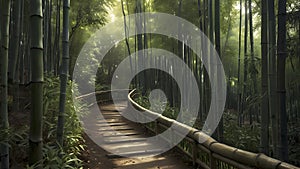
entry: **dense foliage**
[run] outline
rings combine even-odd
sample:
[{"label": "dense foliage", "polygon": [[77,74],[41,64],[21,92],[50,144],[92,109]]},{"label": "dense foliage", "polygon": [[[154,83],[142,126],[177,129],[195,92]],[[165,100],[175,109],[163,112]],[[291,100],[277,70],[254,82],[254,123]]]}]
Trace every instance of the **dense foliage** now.
[{"label": "dense foliage", "polygon": [[[125,22],[122,33],[139,29],[157,29],[155,23],[149,27],[141,22],[148,18],[146,13],[135,26],[127,27],[134,22],[128,19],[126,15],[142,12],[159,12],[171,14],[185,19],[200,28],[216,49],[223,64],[226,75],[227,91],[227,101],[222,121],[213,137],[219,141],[235,147],[255,152],[260,152],[272,157],[300,166],[300,45],[300,2],[293,0],[166,0],[92,0],[85,1],[70,0],[0,0],[0,145],[1,168],[6,169],[10,166],[33,168],[82,168],[82,161],[78,158],[84,149],[83,131],[77,116],[76,112],[85,112],[83,105],[72,98],[72,93],[78,93],[83,90],[72,91],[72,75],[76,60],[83,46],[97,30],[109,22],[113,22],[118,18]],[[143,49],[158,48],[174,53],[191,69],[199,87],[200,101],[199,117],[193,127],[201,129],[210,107],[211,91],[210,78],[202,62],[186,44],[168,36],[147,33],[129,37],[115,44],[104,57],[98,68],[96,78],[84,79],[86,83],[95,84],[96,91],[109,90],[114,73],[121,61],[128,55]],[[178,115],[181,100],[185,100],[184,104],[190,104],[189,100],[181,99],[178,86],[171,75],[174,71],[173,67],[167,72],[155,70],[147,70],[136,75],[129,87],[140,91],[136,101],[148,109],[152,106],[153,111],[163,112],[164,116],[175,119]],[[142,64],[167,65],[169,61],[164,57],[157,57],[152,60],[144,60],[144,55],[136,54],[130,69],[136,71]],[[165,92],[167,100],[160,98],[149,104],[149,91],[158,88]],[[88,57],[94,59],[102,55],[101,42],[92,51],[85,51]],[[84,63],[82,74],[92,72],[91,63]],[[181,80],[188,89],[189,78],[184,75]],[[112,29],[108,32],[113,35],[120,29]],[[183,148],[189,149],[186,143],[182,141]],[[32,166],[26,165],[33,160],[36,164]],[[186,36],[186,43],[193,38]],[[61,131],[62,139],[56,139]],[[67,84],[66,94],[64,90],[66,80]],[[144,53],[152,57],[152,52]],[[178,37],[181,32],[178,26]],[[58,145],[59,140],[65,140]],[[28,154],[28,149],[33,150]],[[31,95],[28,89],[32,89]],[[28,98],[34,98],[30,102]]]},{"label": "dense foliage", "polygon": [[[43,143],[44,141],[43,150],[43,168],[53,169],[62,168],[82,168],[82,161],[78,158],[83,150],[84,152],[84,141],[82,135],[82,128],[75,110],[84,113],[84,107],[77,101],[72,99],[72,92],[79,92],[77,91],[71,91],[72,85],[71,81],[68,82],[67,89],[67,96],[65,120],[64,137],[64,147],[57,147],[56,140],[56,129],[58,108],[57,107],[59,100],[59,78],[52,75],[45,77],[44,94],[44,110],[43,117],[44,121],[43,126]],[[22,168],[26,166],[27,155],[28,147],[28,138],[27,134],[28,130],[27,118],[26,118],[11,127],[9,131],[0,131],[1,138],[0,143],[2,143],[5,134],[9,135],[8,139],[11,150],[11,156],[12,166]],[[27,168],[32,168],[36,167],[35,165],[33,166],[27,166]],[[22,116],[22,111],[17,113]],[[59,153],[61,157],[58,156]]]}]

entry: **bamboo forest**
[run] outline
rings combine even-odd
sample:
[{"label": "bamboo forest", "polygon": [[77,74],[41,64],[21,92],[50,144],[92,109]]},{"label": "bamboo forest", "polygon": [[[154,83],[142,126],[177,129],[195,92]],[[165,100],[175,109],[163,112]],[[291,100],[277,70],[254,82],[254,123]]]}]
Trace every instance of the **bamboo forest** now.
[{"label": "bamboo forest", "polygon": [[0,0],[0,169],[127,169],[300,169],[300,1],[296,0],[85,0]]}]

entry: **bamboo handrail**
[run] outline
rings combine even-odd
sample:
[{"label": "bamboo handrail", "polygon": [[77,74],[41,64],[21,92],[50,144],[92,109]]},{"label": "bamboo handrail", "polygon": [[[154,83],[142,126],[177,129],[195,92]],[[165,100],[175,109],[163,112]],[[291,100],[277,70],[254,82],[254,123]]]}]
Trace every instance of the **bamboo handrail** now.
[{"label": "bamboo handrail", "polygon": [[85,94],[75,97],[77,99],[81,99],[89,96],[102,94],[107,93],[115,92],[122,91],[130,91],[130,89],[116,89],[114,90],[109,90],[101,91],[97,91]]},{"label": "bamboo handrail", "polygon": [[[201,131],[171,119],[149,110],[141,106],[134,101],[131,97],[134,94],[135,90],[132,90],[128,95],[128,99],[131,104],[137,109],[143,112],[143,115],[153,116],[158,116],[157,120],[159,124],[169,127],[172,125],[176,125],[190,131],[186,137],[191,139],[200,146],[192,146],[199,148],[204,147],[205,149],[201,151],[210,151],[210,161],[209,168],[217,168],[215,160],[218,160],[229,164],[235,167],[240,168],[244,168],[273,169],[300,169],[300,168],[292,165],[273,158],[267,156],[261,153],[254,153],[243,150],[218,142],[211,137]],[[201,143],[197,140],[203,140],[207,140],[203,143]],[[198,163],[199,163],[199,159],[192,159]],[[203,166],[203,163],[199,164]]]}]

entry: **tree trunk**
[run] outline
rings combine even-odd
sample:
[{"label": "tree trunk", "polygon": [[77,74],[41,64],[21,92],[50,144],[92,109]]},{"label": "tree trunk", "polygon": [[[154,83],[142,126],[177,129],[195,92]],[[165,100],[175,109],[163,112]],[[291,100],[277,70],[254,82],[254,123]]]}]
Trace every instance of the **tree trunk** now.
[{"label": "tree trunk", "polygon": [[[202,116],[204,111],[203,100],[203,90],[202,75],[203,71],[202,70],[202,62],[201,64],[199,56],[196,56],[196,71],[197,71],[196,75],[199,89],[200,101],[198,117],[200,122],[202,122]],[[199,23],[199,27],[202,32],[203,30],[203,20],[204,16],[202,11],[203,7],[201,5],[201,0],[198,0],[198,9]],[[201,50],[202,53],[203,51],[202,46],[202,42],[200,42],[199,46]],[[198,47],[198,44],[197,45]]]},{"label": "tree trunk", "polygon": [[[183,45],[182,41],[178,40],[177,43],[177,55],[179,58],[183,58]],[[178,3],[178,9],[177,16],[180,17],[181,17],[182,7],[182,0],[179,0]],[[176,100],[176,107],[180,107],[180,103],[181,97],[178,93]],[[179,23],[178,25],[178,37],[181,37],[182,35],[182,27]]]},{"label": "tree trunk", "polygon": [[64,0],[63,3],[63,26],[62,43],[63,47],[62,48],[62,65],[60,75],[60,93],[59,108],[59,112],[57,128],[57,140],[60,145],[63,146],[63,138],[64,124],[65,108],[66,96],[66,92],[68,77],[69,71],[68,73],[69,67],[69,18],[70,0]]},{"label": "tree trunk", "polygon": [[[214,18],[215,20],[214,13],[214,8],[213,4],[214,0],[208,0],[208,22],[209,32],[208,30],[209,35],[208,36],[212,45],[215,45],[215,36],[214,38],[215,33],[215,29]],[[211,99],[215,99],[217,98],[213,98],[211,94],[210,97],[208,97],[211,92],[212,88],[210,91],[209,88],[210,81],[206,81],[208,82],[208,87],[207,85],[208,90],[207,95],[205,98],[207,101],[207,108],[209,108],[210,104],[209,100],[210,101]],[[208,50],[207,55],[209,56],[213,55],[212,54],[213,47],[210,45],[208,45]],[[213,133],[212,137],[218,140],[218,130],[217,130]],[[207,69],[207,73],[208,72],[214,71],[213,70],[211,66],[209,66],[205,69]],[[212,64],[212,57],[209,57],[208,60],[208,65]],[[215,77],[208,77],[211,78],[217,78]]]},{"label": "tree trunk", "polygon": [[[221,48],[220,43],[221,45],[220,38],[220,0],[215,0],[215,44],[217,53],[219,54],[220,60],[222,60],[221,52]],[[223,123],[223,117],[222,117],[218,125],[217,131],[218,133],[218,140],[219,142],[223,142],[223,134],[224,130]],[[223,83],[219,80],[221,78],[218,78],[220,75],[220,69],[221,69],[218,64],[217,67],[217,75],[218,82],[219,84]],[[219,93],[218,89],[217,87],[217,93]],[[216,99],[218,99],[217,97]],[[229,32],[228,33],[229,35]]]},{"label": "tree trunk", "polygon": [[[48,48],[47,51],[48,54],[47,59],[48,57],[47,66],[47,72],[50,73],[53,69],[53,59],[52,54],[53,56],[52,45],[52,24],[49,24],[48,27],[48,33],[47,38],[48,36],[47,47]],[[52,17],[51,19],[53,7],[52,2],[52,0],[49,0],[49,8],[48,6],[49,10],[48,13],[49,19],[49,23],[52,23]]]},{"label": "tree trunk", "polygon": [[251,64],[251,73],[253,82],[253,86],[254,90],[253,88],[254,93],[257,93],[257,88],[256,84],[257,84],[256,74],[255,70],[256,70],[255,66],[254,49],[254,42],[253,31],[253,27],[252,10],[252,0],[249,0],[249,22],[250,38],[250,48]]},{"label": "tree trunk", "polygon": [[278,153],[277,149],[278,143],[278,122],[277,105],[277,101],[276,80],[276,65],[275,46],[276,40],[275,27],[275,23],[276,23],[275,19],[274,4],[274,0],[268,0],[268,17],[269,25],[268,23],[269,29],[269,51],[268,49],[269,55],[269,63],[268,72],[269,76],[268,80],[269,84],[269,92],[268,90],[269,96],[269,109],[271,117],[272,131],[272,138],[273,152],[273,156],[278,159]]},{"label": "tree trunk", "polygon": [[245,116],[245,112],[244,112],[246,105],[245,105],[247,94],[247,86],[248,68],[248,52],[247,54],[248,48],[248,29],[248,5],[246,0],[245,2],[245,26],[244,43],[244,65],[243,82],[243,86],[241,108],[241,117],[240,122],[243,126]]},{"label": "tree trunk", "polygon": [[238,68],[237,72],[238,70],[237,83],[238,83],[237,86],[237,93],[238,95],[237,100],[237,104],[238,120],[238,125],[241,126],[241,112],[242,114],[241,105],[241,48],[242,38],[241,40],[242,36],[242,0],[240,0],[240,11],[239,28],[239,41],[238,58]]},{"label": "tree trunk", "polygon": [[[147,25],[146,20],[147,20],[145,12],[146,12],[146,6],[144,2],[143,3],[143,11],[144,13],[142,19],[143,17],[143,28],[144,32],[143,37],[143,49],[147,49],[148,48],[148,44],[147,33],[146,34],[147,30]],[[145,93],[148,90],[150,85],[149,86],[149,81],[148,77],[149,79],[148,71],[144,71],[143,74],[144,72],[144,83]],[[148,54],[146,50],[144,50],[143,55],[143,68],[145,68],[147,63],[149,63],[149,60],[145,59],[148,58]]]},{"label": "tree trunk", "polygon": [[278,31],[277,52],[277,82],[278,108],[280,119],[280,144],[279,155],[280,159],[284,161],[288,161],[288,141],[287,132],[288,134],[287,127],[287,121],[286,102],[285,71],[285,67],[287,54],[286,49],[287,51],[286,38],[286,0],[279,0],[278,3]]},{"label": "tree trunk", "polygon": [[[43,11],[44,13],[43,32],[44,30],[43,35],[44,35],[43,39],[43,43],[45,44],[43,56],[44,58],[44,71],[47,72],[48,72],[48,57],[49,59],[48,54],[48,47],[49,27],[48,25],[52,23],[48,19],[52,17],[49,15],[49,0],[43,0]],[[51,46],[51,43],[50,44]]]},{"label": "tree trunk", "polygon": [[[250,50],[251,62],[250,73],[252,84],[253,90],[252,92],[254,96],[257,92],[257,87],[256,70],[255,66],[254,49],[254,44],[253,31],[253,27],[252,10],[252,0],[248,0],[249,4],[249,25],[250,43]],[[256,111],[255,107],[251,106],[250,110],[249,108],[249,112],[250,124],[254,123],[253,122],[253,112],[257,112]]]},{"label": "tree trunk", "polygon": [[261,106],[261,138],[260,142],[261,146],[261,152],[267,155],[269,155],[269,108],[268,103],[269,105],[268,94],[268,31],[268,17],[267,19],[268,11],[268,5],[266,1],[261,1],[261,14],[262,18],[261,29],[261,77],[261,93],[262,97]]},{"label": "tree trunk", "polygon": [[13,30],[12,41],[10,49],[10,54],[9,58],[12,59],[11,65],[9,67],[11,73],[9,74],[12,81],[13,89],[15,92],[11,93],[13,94],[13,109],[12,107],[13,112],[15,112],[19,111],[19,82],[20,84],[19,77],[19,63],[20,44],[20,35],[21,29],[20,25],[21,19],[21,14],[22,0],[17,0],[19,1],[15,1],[13,12],[14,28]]},{"label": "tree trunk", "polygon": [[10,0],[1,0],[0,8],[1,16],[0,24],[1,28],[0,30],[1,34],[1,46],[0,50],[1,54],[0,58],[1,70],[1,82],[0,86],[1,92],[0,96],[1,104],[0,110],[1,130],[2,130],[6,133],[5,136],[5,140],[4,144],[0,144],[1,158],[1,168],[4,169],[9,169],[9,152],[8,139],[7,130],[9,129],[8,114],[8,101],[7,103],[8,97],[7,98],[8,86],[7,82],[8,78],[7,76],[8,68],[8,56],[9,34],[9,30],[10,8]]},{"label": "tree trunk", "polygon": [[[144,56],[142,51],[143,49],[143,35],[141,33],[143,29],[143,25],[142,14],[141,15],[142,11],[141,0],[137,0],[136,3],[136,13],[138,13],[139,14],[137,19],[136,22],[137,36],[137,40],[138,58],[138,71],[139,71],[143,68],[144,62]],[[140,73],[139,79],[140,89],[142,89],[142,94],[145,94],[145,75],[144,76],[145,71],[142,72],[144,73]]]},{"label": "tree trunk", "polygon": [[221,54],[223,56],[225,56],[227,47],[231,32],[232,26],[231,22],[232,18],[232,17],[230,14],[229,16],[228,23],[229,21],[228,25],[228,29],[227,29],[225,41],[223,47]]},{"label": "tree trunk", "polygon": [[9,70],[10,74],[9,75],[9,80],[10,78],[13,83],[15,80],[15,73],[17,65],[18,58],[18,54],[20,43],[20,36],[19,38],[20,32],[19,34],[20,30],[21,5],[22,1],[20,0],[15,0],[13,6],[13,11],[12,15],[13,21],[13,28],[12,32],[10,45],[11,45],[10,51],[9,55],[10,54],[9,58],[11,61],[9,66]]},{"label": "tree trunk", "polygon": [[31,72],[32,79],[31,82],[31,113],[30,122],[29,145],[29,165],[40,164],[38,168],[43,168],[41,163],[42,157],[42,134],[43,100],[43,84],[44,80],[43,73],[43,44],[42,25],[43,21],[42,8],[42,0],[31,0],[30,3],[30,40],[31,70],[35,70]]},{"label": "tree trunk", "polygon": [[[124,6],[123,0],[121,0],[122,14],[123,14],[124,22],[124,27],[125,37],[125,41],[129,57],[131,54],[130,46],[129,44],[128,29],[126,18],[126,16]],[[133,73],[132,60],[131,56],[129,59],[130,59],[130,64],[131,74]]]},{"label": "tree trunk", "polygon": [[61,23],[60,20],[61,2],[61,0],[57,0],[56,13],[56,28],[55,26],[56,30],[55,34],[54,49],[53,47],[54,53],[53,51],[54,57],[54,75],[58,75],[59,73],[59,69],[61,57],[60,52],[61,52],[60,49],[60,29],[61,31],[60,24]]},{"label": "tree trunk", "polygon": [[22,0],[21,9],[20,27],[20,40],[21,46],[20,44],[19,60],[20,60],[19,67],[19,84],[24,84],[24,61],[25,45],[26,47],[25,42],[25,37],[24,20],[24,7],[25,9],[24,4],[26,3]]},{"label": "tree trunk", "polygon": [[[203,98],[206,98],[204,99],[203,100],[203,113],[207,113],[209,111],[210,99],[210,83],[208,75],[208,67],[204,67],[203,65],[203,74],[204,78],[203,87]],[[209,4],[209,0],[204,0],[203,8],[204,14],[203,18],[204,21],[203,30],[206,36],[209,36],[209,13],[208,8]],[[203,48],[203,51],[204,49],[206,54],[209,54],[209,48]],[[207,57],[207,61],[209,64],[209,60]],[[204,40],[201,42],[205,42],[205,40]]]}]

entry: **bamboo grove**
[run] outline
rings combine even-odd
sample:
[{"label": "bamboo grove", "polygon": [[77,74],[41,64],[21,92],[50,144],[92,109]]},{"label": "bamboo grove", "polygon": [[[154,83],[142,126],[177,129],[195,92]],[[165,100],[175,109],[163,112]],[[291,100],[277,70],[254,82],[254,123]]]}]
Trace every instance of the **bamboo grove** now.
[{"label": "bamboo grove", "polygon": [[[264,1],[256,2],[251,0],[229,1],[225,4],[216,0],[201,0],[188,3],[180,0],[176,3],[151,1],[121,1],[121,7],[117,9],[122,11],[121,16],[123,16],[125,36],[131,29],[146,29],[156,29],[143,24],[143,20],[147,20],[147,15],[137,22],[135,27],[128,27],[130,21],[125,15],[142,12],[166,12],[184,18],[198,26],[207,36],[214,45],[225,65],[228,85],[228,95],[226,108],[229,112],[236,109],[236,124],[241,128],[248,126],[254,131],[255,126],[259,125],[260,135],[257,151],[288,162],[291,152],[291,144],[295,145],[295,137],[291,135],[292,122],[287,121],[295,121],[290,117],[295,117],[295,102],[287,103],[290,91],[286,91],[286,84],[297,84],[297,76],[294,82],[288,77],[286,70],[290,70],[286,60],[289,56],[291,65],[294,65],[294,57],[298,57],[297,53],[298,47],[294,46],[297,35],[291,40],[290,30],[293,26],[298,31],[299,17],[296,11],[290,8],[292,2],[280,1]],[[139,35],[125,39],[123,49],[117,49],[113,53],[120,50],[125,53],[125,56],[144,49],[155,47],[161,47],[176,54],[190,67],[197,79],[200,90],[201,103],[198,120],[200,121],[197,127],[201,128],[210,106],[210,87],[208,75],[203,65],[192,50],[181,42],[153,34],[139,34]],[[169,74],[175,73],[171,70],[167,73],[160,71],[150,70],[143,72],[136,76],[132,83],[132,87],[140,89],[142,95],[146,95],[155,88],[160,88],[165,92],[168,99],[169,106],[178,110],[180,105],[180,98],[178,86]],[[143,63],[168,65],[169,60],[163,57],[156,60],[144,60],[145,55],[152,55],[152,52],[140,53],[140,51],[130,63],[131,71],[136,72]],[[228,131],[224,131],[224,123],[229,123],[221,121],[214,136],[219,141],[228,143]],[[111,63],[112,68],[107,75],[111,77],[115,65],[118,61]],[[106,74],[107,65],[103,65],[101,76]],[[232,49],[232,38],[236,38],[237,45]],[[182,77],[182,81],[188,82],[190,77]],[[237,60],[229,59],[233,54]],[[185,37],[186,41],[191,41],[190,37]],[[190,104],[188,100],[182,104]],[[181,30],[178,26],[179,37]],[[230,52],[234,49],[238,52]],[[298,68],[292,67],[293,71]],[[237,33],[232,32],[237,29]],[[290,50],[294,50],[293,55]],[[188,83],[184,83],[187,88]]]},{"label": "bamboo grove", "polygon": [[[75,33],[80,26],[86,26],[94,24],[103,24],[105,19],[99,18],[86,22],[82,16],[72,16],[71,19],[79,23],[69,25],[70,21],[70,17],[69,11],[70,7],[70,0],[63,1],[41,0],[28,1],[24,0],[2,0],[0,6],[1,10],[1,96],[1,169],[7,169],[14,164],[10,164],[12,156],[10,156],[10,151],[11,138],[14,134],[9,126],[9,116],[14,113],[26,111],[26,107],[30,107],[29,121],[27,125],[29,126],[28,135],[28,166],[32,166],[35,168],[44,168],[43,166],[45,155],[44,150],[47,145],[43,145],[44,139],[47,133],[43,133],[45,122],[45,115],[52,112],[44,112],[48,108],[47,100],[44,99],[45,95],[45,84],[48,80],[45,81],[45,77],[54,76],[60,76],[60,90],[59,103],[57,107],[59,114],[54,114],[57,125],[56,146],[58,150],[63,147],[65,116],[66,94],[67,83],[69,78],[69,32]],[[74,2],[75,6],[77,3],[77,9],[81,11],[81,14],[87,15],[83,8],[88,8],[90,5],[79,6],[80,2]],[[31,100],[26,101],[30,92]],[[63,152],[60,152],[60,158],[63,158]],[[9,102],[10,98],[12,98],[12,103]]]},{"label": "bamboo grove", "polygon": [[[213,136],[218,141],[239,148],[261,153],[300,166],[299,155],[300,85],[299,81],[300,63],[300,4],[295,0],[230,0],[226,1],[214,0],[166,0],[162,1],[154,0],[92,0],[84,2],[76,0],[0,0],[0,45],[0,67],[1,71],[0,80],[1,84],[0,105],[0,145],[1,169],[9,169],[12,165],[14,153],[12,134],[14,130],[14,114],[20,112],[28,116],[28,121],[23,121],[22,125],[28,126],[26,133],[22,140],[26,140],[27,155],[22,162],[26,161],[27,167],[40,168],[45,168],[50,150],[55,149],[55,157],[63,159],[67,153],[64,148],[72,146],[70,137],[65,136],[72,133],[65,128],[81,128],[77,121],[70,127],[70,110],[74,109],[69,89],[76,60],[82,47],[95,31],[116,17],[120,17],[124,22],[124,34],[127,35],[131,29],[137,32],[156,28],[144,24],[148,17],[147,13],[137,19],[134,27],[129,26],[132,21],[126,16],[134,13],[153,12],[161,12],[171,14],[185,19],[197,26],[206,35],[213,45],[223,63],[226,72],[227,94],[227,100],[224,114]],[[126,56],[134,54],[134,59],[130,60],[130,66],[131,72],[137,72],[143,64],[159,65],[164,66],[172,64],[166,57],[152,57],[151,48],[162,48],[175,54],[186,63],[196,78],[200,97],[200,105],[195,128],[201,129],[210,108],[211,92],[210,79],[201,59],[185,44],[193,42],[193,37],[185,36],[183,41],[160,35],[147,33],[125,38],[107,53],[97,72],[96,81],[96,90],[108,89],[114,72],[119,64]],[[138,90],[142,100],[148,97],[150,91],[154,89],[160,89],[165,92],[170,112],[169,116],[175,117],[180,105],[188,105],[192,101],[185,99],[181,99],[179,87],[171,76],[174,72],[170,67],[168,72],[156,70],[146,70],[135,76],[130,87]],[[189,82],[192,77],[182,76],[185,92],[189,89]],[[55,134],[49,139],[46,127],[50,126]],[[52,91],[48,90],[55,81],[59,87]],[[54,97],[60,98],[53,105],[47,102]],[[178,24],[178,36],[183,36],[182,27]],[[209,53],[211,49],[205,48],[205,52]],[[84,133],[78,129],[81,138]],[[77,156],[85,150],[81,149]],[[88,64],[85,71],[89,71]],[[80,144],[85,142],[79,139]]]},{"label": "bamboo grove", "polygon": [[[287,2],[279,0],[278,2],[270,0],[254,4],[251,0],[229,1],[227,7],[223,2],[220,10],[220,2],[217,0],[199,0],[189,4],[185,1],[179,0],[178,3],[171,3],[171,9],[166,9],[168,12],[191,21],[196,25],[204,32],[214,45],[222,60],[225,61],[232,55],[226,53],[232,31],[234,12],[233,6],[236,6],[239,10],[237,59],[237,70],[232,75],[231,70],[227,71],[228,91],[228,99],[227,108],[237,110],[237,122],[240,127],[247,125],[261,124],[260,151],[268,155],[287,161],[288,159],[288,119],[286,99],[286,69],[285,67],[288,54],[287,41],[286,42],[287,26],[292,23],[287,23],[289,16],[296,15],[291,12],[287,16]],[[197,79],[200,90],[201,104],[199,114],[200,121],[205,120],[206,114],[209,108],[210,89],[209,80],[205,69],[201,62],[189,48],[180,41],[168,40],[159,41],[158,35],[144,34],[125,40],[125,48],[129,55],[133,51],[137,51],[148,48],[157,47],[160,42],[166,44],[167,48],[187,63]],[[171,107],[178,107],[180,98],[178,89],[172,77],[160,71],[147,71],[139,74],[133,84],[134,87],[141,89],[143,94],[154,88],[160,88],[165,91]],[[165,6],[168,2],[163,3],[138,1],[134,2],[129,1],[121,2],[121,8],[124,19],[124,31],[128,33],[128,20],[124,15],[136,12],[152,12],[161,9],[158,5]],[[145,62],[152,62],[155,64],[163,64],[167,65],[167,58],[162,58],[155,61],[143,61],[143,55],[151,55],[151,53],[145,53],[142,55],[138,55],[133,62],[131,69],[139,69],[139,65]],[[254,11],[261,16],[261,26],[260,30],[261,44],[255,44],[254,39],[254,31],[257,31],[257,24],[254,26]],[[222,121],[214,135],[219,141],[223,142],[223,123]],[[220,13],[226,20],[227,27],[223,28],[220,27]],[[139,21],[139,26],[130,29],[148,29],[142,26],[143,21]],[[220,41],[220,35],[221,29],[225,29],[226,33],[221,37],[226,40]],[[183,7],[192,9],[188,10],[189,14],[183,14]],[[183,77],[182,80],[188,82],[190,77]],[[187,42],[192,37],[185,37]],[[255,46],[261,46],[261,49],[255,48]],[[143,19],[147,20],[147,15],[145,15]],[[180,27],[177,29],[180,35]],[[231,83],[237,83],[233,87]],[[129,2],[133,6],[128,6]],[[295,22],[300,22],[296,18]],[[258,54],[262,58],[257,58]],[[171,70],[167,73],[172,74]]]}]

